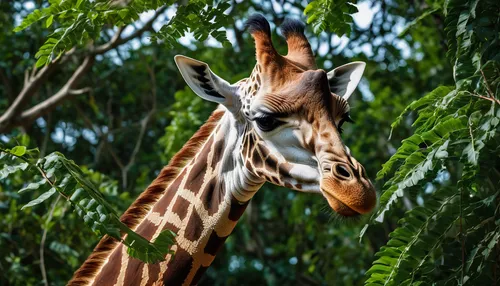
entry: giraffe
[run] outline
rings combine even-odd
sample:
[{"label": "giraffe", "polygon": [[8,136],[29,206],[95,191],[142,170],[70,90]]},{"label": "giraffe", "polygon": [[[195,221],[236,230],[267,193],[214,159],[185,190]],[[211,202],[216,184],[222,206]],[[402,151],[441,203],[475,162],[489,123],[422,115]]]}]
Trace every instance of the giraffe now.
[{"label": "giraffe", "polygon": [[310,45],[304,34],[304,24],[297,20],[286,19],[280,28],[288,46],[288,53],[285,57],[277,53],[272,44],[270,25],[261,14],[250,16],[246,25],[255,42],[257,62],[250,76],[231,85],[213,72],[206,63],[180,55],[174,58],[183,78],[193,91],[202,98],[220,104],[211,116],[123,215],[121,221],[147,239],[154,240],[162,230],[169,229],[177,233],[176,241],[172,248],[176,256],[167,255],[165,261],[154,264],[146,264],[127,255],[125,247],[114,239],[105,236],[82,266],[76,271],[69,285],[192,285],[197,283],[235,226],[252,197],[264,183],[268,182],[291,189],[322,195],[333,210],[343,217],[356,217],[370,212],[376,204],[375,190],[362,165],[354,159],[340,137],[342,123],[350,122],[348,99],[358,85],[365,67],[363,62],[355,62],[338,67],[328,73],[317,68]]}]

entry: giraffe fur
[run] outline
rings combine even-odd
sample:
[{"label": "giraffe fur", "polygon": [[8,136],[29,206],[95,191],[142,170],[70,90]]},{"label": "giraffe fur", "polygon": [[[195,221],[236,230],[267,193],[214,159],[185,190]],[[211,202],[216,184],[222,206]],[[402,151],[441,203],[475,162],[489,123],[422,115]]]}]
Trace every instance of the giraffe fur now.
[{"label": "giraffe fur", "polygon": [[342,123],[351,121],[348,100],[361,79],[366,64],[357,62],[341,66],[329,72],[316,68],[314,56],[304,33],[304,25],[295,20],[287,20],[281,28],[289,49],[286,56],[279,55],[272,45],[270,25],[262,15],[249,17],[247,27],[255,42],[257,63],[249,77],[231,84],[214,73],[207,64],[184,56],[176,56],[175,61],[183,78],[198,96],[220,104],[218,108],[145,191],[120,218],[126,225],[147,239],[154,240],[163,230],[168,229],[177,233],[172,249],[176,255],[167,255],[164,261],[154,264],[146,264],[127,255],[125,246],[106,236],[100,242],[86,261],[75,273],[68,285],[195,285],[212,262],[224,242],[233,230],[253,196],[265,182],[300,191],[322,195],[334,211],[345,217],[354,217],[368,213],[374,208],[376,201],[375,189],[369,180],[363,167],[351,154],[340,135]]}]

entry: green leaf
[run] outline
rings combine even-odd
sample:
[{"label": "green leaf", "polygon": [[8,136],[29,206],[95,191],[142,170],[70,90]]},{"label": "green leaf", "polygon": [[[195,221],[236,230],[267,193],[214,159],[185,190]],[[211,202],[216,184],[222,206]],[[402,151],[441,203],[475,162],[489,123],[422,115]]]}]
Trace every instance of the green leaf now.
[{"label": "green leaf", "polygon": [[23,156],[26,152],[27,148],[24,146],[15,146],[15,147],[11,149],[10,153],[16,156],[20,156],[19,157]]},{"label": "green leaf", "polygon": [[25,187],[18,191],[18,193],[23,193],[27,191],[37,190],[38,189],[47,182],[45,178],[35,183],[30,183]]},{"label": "green leaf", "polygon": [[16,32],[22,31],[38,21],[43,20],[41,19],[45,18],[45,13],[42,13],[42,11],[35,9],[34,11],[24,18],[20,25],[16,27],[13,31]]},{"label": "green leaf", "polygon": [[43,66],[47,63],[48,59],[48,56],[41,56],[37,61],[35,65],[38,69],[39,68]]},{"label": "green leaf", "polygon": [[55,188],[51,188],[50,190],[46,192],[41,195],[36,199],[31,201],[27,204],[22,207],[21,210],[24,210],[25,208],[32,207],[39,204],[43,202],[49,198],[54,194],[56,193],[56,189]]},{"label": "green leaf", "polygon": [[[1,179],[19,170],[25,170],[30,164],[37,168],[37,173],[41,171],[45,179],[30,183],[18,192],[22,193],[31,190],[42,190],[48,185],[48,180],[52,181],[50,190],[44,192],[37,198],[24,205],[22,209],[40,204],[57,192],[66,197],[87,226],[98,235],[106,234],[123,242],[127,247],[132,256],[149,263],[153,263],[164,260],[167,254],[174,254],[170,249],[174,242],[175,233],[168,231],[163,232],[154,242],[150,242],[146,239],[133,231],[120,221],[117,213],[105,199],[102,194],[93,182],[87,178],[81,168],[72,161],[67,159],[60,153],[54,152],[41,159],[25,158],[28,162],[18,163],[20,159],[11,153],[21,154],[19,151],[28,152],[22,148],[5,149],[0,147],[1,152],[0,160],[10,163],[0,169]],[[40,153],[29,150],[31,155],[35,155]],[[125,233],[127,238],[122,239]]]},{"label": "green leaf", "polygon": [[81,5],[84,0],[77,0],[75,7],[76,8],[78,9]]},{"label": "green leaf", "polygon": [[118,13],[122,19],[126,19],[127,16],[129,11],[128,9],[122,9],[118,11]]},{"label": "green leaf", "polygon": [[46,28],[49,28],[52,24],[54,16],[55,15],[51,15],[47,18],[46,23]]},{"label": "green leaf", "polygon": [[399,223],[399,227],[390,234],[391,240],[376,254],[379,258],[373,262],[373,266],[366,272],[367,278],[365,285],[371,285],[376,282],[382,285],[394,285],[403,279],[407,279],[410,273],[414,273],[424,266],[431,257],[429,254],[436,249],[445,238],[444,233],[446,233],[453,227],[453,223],[458,217],[460,213],[459,209],[449,207],[457,202],[458,193],[451,188],[446,188],[433,195],[434,204],[432,208],[416,208],[405,213],[405,217]]}]

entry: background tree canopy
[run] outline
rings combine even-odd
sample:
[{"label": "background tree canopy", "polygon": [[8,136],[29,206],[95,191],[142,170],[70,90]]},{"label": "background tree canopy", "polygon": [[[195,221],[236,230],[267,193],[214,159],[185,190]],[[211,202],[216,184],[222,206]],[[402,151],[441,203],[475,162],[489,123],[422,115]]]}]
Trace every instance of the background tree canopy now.
[{"label": "background tree canopy", "polygon": [[[146,187],[216,107],[200,99],[186,86],[172,59],[178,53],[207,62],[214,71],[232,83],[249,75],[256,60],[253,41],[243,28],[244,21],[255,12],[264,14],[275,30],[287,16],[308,21],[306,30],[319,66],[327,70],[357,59],[368,63],[357,93],[350,100],[353,124],[344,126],[343,140],[366,169],[380,193],[380,207],[360,224],[346,225],[334,219],[322,197],[298,193],[266,184],[256,195],[235,230],[204,277],[200,285],[456,285],[495,285],[500,282],[499,258],[500,124],[500,2],[491,0],[350,1],[319,0],[313,1],[139,1],[39,0],[33,1],[0,1],[0,150],[0,285],[64,285],[98,242],[100,235],[124,232],[116,219]],[[145,242],[131,254],[140,256],[148,246],[164,254],[166,244]],[[273,32],[277,50],[285,54],[286,43]],[[168,244],[172,236],[166,233],[163,242]]]}]

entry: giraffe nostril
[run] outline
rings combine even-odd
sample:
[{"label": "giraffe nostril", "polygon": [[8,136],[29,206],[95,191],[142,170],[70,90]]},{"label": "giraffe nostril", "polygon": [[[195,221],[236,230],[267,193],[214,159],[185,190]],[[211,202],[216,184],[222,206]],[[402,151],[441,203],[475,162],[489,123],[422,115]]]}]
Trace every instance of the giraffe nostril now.
[{"label": "giraffe nostril", "polygon": [[340,164],[336,164],[335,169],[336,174],[340,177],[344,177],[342,178],[347,179],[351,177],[351,175],[350,173],[344,165]]}]

